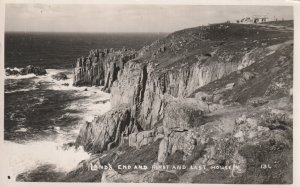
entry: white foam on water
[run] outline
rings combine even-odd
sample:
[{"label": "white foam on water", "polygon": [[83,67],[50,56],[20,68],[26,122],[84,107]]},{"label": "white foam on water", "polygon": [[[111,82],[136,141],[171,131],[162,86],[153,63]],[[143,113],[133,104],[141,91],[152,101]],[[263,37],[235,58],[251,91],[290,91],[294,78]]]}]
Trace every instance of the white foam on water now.
[{"label": "white foam on water", "polygon": [[76,114],[78,117],[82,118],[83,121],[87,121],[91,122],[94,118],[94,116],[102,115],[111,109],[111,105],[109,101],[110,97],[110,94],[101,91],[101,88],[97,87],[91,87],[87,88],[87,91],[79,91],[75,93],[75,95],[85,97],[84,99],[80,99],[75,102],[72,103],[66,108],[72,110],[77,110],[79,109],[84,112]]},{"label": "white foam on water", "polygon": [[[83,88],[73,86],[73,78],[74,76],[71,69],[46,69],[47,73],[46,75],[38,76],[37,75],[35,80],[36,84],[38,83],[47,83],[47,89],[52,90],[80,90]],[[57,80],[51,77],[54,75],[58,74],[59,73],[64,73],[67,75],[67,79],[65,80]]]},{"label": "white foam on water", "polygon": [[[110,110],[111,106],[109,100],[111,95],[100,90],[103,87],[79,87],[73,86],[73,78],[74,76],[71,69],[46,69],[48,75],[42,76],[35,80],[38,82],[49,82],[47,89],[54,90],[73,90],[75,96],[84,97],[84,99],[80,99],[73,102],[65,109],[71,109],[83,111],[81,113],[75,114],[80,117],[84,121],[90,121],[97,115],[101,115],[106,112]],[[63,72],[67,74],[68,79],[64,80],[56,80],[51,77],[56,74]],[[67,86],[62,84],[69,84]],[[69,115],[74,115],[73,113]]]},{"label": "white foam on water", "polygon": [[[6,76],[5,74],[5,79],[23,79],[36,77],[36,75],[32,73],[33,74],[21,75],[12,75]],[[20,72],[21,69],[16,67],[12,68],[8,68],[10,67],[6,68],[6,70],[14,70]]]},{"label": "white foam on water", "polygon": [[10,93],[21,92],[25,92],[33,90],[37,90],[37,88],[36,87],[32,87],[32,88],[21,89],[9,91],[5,91],[5,93]]},{"label": "white foam on water", "polygon": [[12,75],[6,76],[5,74],[5,79],[25,79],[29,78],[38,77],[34,74],[28,74],[26,75]]},{"label": "white foam on water", "polygon": [[78,163],[83,160],[89,158],[89,154],[82,149],[81,147],[76,150],[75,148],[71,148],[66,150],[62,149],[60,143],[57,142],[45,141],[32,142],[24,144],[20,144],[8,141],[4,141],[3,152],[5,152],[5,155],[8,167],[7,175],[11,176],[15,180],[18,174],[37,168],[39,166],[46,164],[52,164],[56,166],[56,171],[61,171],[66,172],[70,171],[77,166]]},{"label": "white foam on water", "polygon": [[16,67],[12,68],[8,68],[10,67],[7,68],[5,69],[12,70],[20,71],[21,69]]},{"label": "white foam on water", "polygon": [[27,132],[29,130],[26,128],[22,127],[22,128],[15,130],[15,132]]},{"label": "white foam on water", "polygon": [[[101,91],[101,87],[77,87],[73,86],[73,75],[70,70],[65,70],[47,69],[47,74],[42,76],[37,76],[34,80],[36,84],[43,83],[46,85],[46,89],[53,90],[73,90],[75,95],[83,98],[74,101],[68,105],[66,109],[73,109],[79,111],[78,113],[66,113],[62,114],[61,118],[68,117],[79,117],[79,123],[74,125],[68,132],[55,125],[54,130],[57,134],[53,136],[53,141],[47,139],[42,141],[28,142],[21,144],[8,141],[4,141],[4,150],[9,166],[10,171],[7,171],[12,178],[16,178],[17,175],[23,172],[34,169],[41,165],[47,164],[51,164],[55,165],[57,170],[68,172],[75,168],[80,161],[89,158],[89,154],[85,152],[81,147],[77,150],[72,147],[66,150],[61,148],[62,144],[75,141],[75,138],[78,134],[82,125],[87,121],[92,121],[96,115],[100,115],[106,112],[111,108],[109,100],[110,98],[110,94]],[[66,80],[55,80],[51,76],[61,72],[66,72],[68,79]],[[22,133],[25,129],[20,128],[18,131]],[[70,84],[68,86],[62,85],[66,83]],[[39,102],[43,103],[43,97]]]}]

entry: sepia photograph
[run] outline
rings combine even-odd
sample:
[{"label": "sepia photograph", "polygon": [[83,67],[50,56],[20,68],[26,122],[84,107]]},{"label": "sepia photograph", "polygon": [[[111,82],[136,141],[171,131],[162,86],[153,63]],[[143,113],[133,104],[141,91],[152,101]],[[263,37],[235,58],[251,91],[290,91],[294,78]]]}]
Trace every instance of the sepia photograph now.
[{"label": "sepia photograph", "polygon": [[294,12],[293,5],[214,5],[202,4],[80,3],[56,3],[39,2],[27,3],[23,1],[19,3],[4,3],[3,53],[3,123],[3,141],[1,157],[5,158],[5,180],[17,183],[29,182],[100,183],[148,183],[223,184],[293,184],[293,132]]}]

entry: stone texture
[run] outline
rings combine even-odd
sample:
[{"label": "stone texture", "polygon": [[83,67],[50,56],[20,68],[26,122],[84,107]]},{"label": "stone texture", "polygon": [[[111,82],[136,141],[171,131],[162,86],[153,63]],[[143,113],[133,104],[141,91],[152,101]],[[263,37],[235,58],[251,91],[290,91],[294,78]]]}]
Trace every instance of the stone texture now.
[{"label": "stone texture", "polygon": [[86,151],[94,153],[102,152],[110,149],[119,145],[120,141],[123,136],[128,136],[134,128],[130,124],[130,109],[126,106],[120,106],[119,108],[113,109],[106,113],[101,116],[95,117],[92,122],[86,122],[86,126],[82,127],[76,141],[76,146],[82,145]]},{"label": "stone texture", "polygon": [[65,73],[59,72],[61,73],[58,73],[54,75],[50,76],[54,79],[57,80],[64,80],[68,79],[67,75]]},{"label": "stone texture", "polygon": [[[229,28],[221,31],[225,34],[229,34],[230,42],[218,34],[210,38],[210,28],[216,26],[209,26],[206,32],[198,30],[195,34],[191,28],[188,35],[185,31],[180,31],[141,49],[122,63],[118,59],[123,54],[131,53],[125,50],[119,51],[110,50],[94,51],[86,58],[80,59],[75,70],[75,85],[103,85],[104,91],[111,92],[111,105],[116,108],[125,103],[128,107],[126,115],[107,113],[99,120],[87,125],[80,134],[78,142],[83,142],[84,148],[100,152],[109,149],[114,146],[118,145],[119,137],[128,136],[129,145],[132,151],[135,146],[139,151],[156,140],[161,139],[157,159],[158,163],[165,163],[175,154],[177,160],[187,163],[203,164],[208,166],[217,165],[230,165],[234,164],[241,167],[232,170],[228,178],[234,177],[234,179],[243,176],[247,180],[255,175],[266,175],[256,170],[257,162],[283,160],[281,169],[286,172],[291,162],[285,154],[289,155],[292,145],[292,118],[290,109],[286,110],[281,105],[289,102],[276,100],[267,102],[255,101],[249,98],[258,96],[250,94],[252,90],[261,92],[267,96],[275,96],[282,97],[281,92],[288,91],[292,77],[284,78],[285,74],[279,74],[287,62],[280,63],[274,72],[280,76],[264,81],[257,81],[257,85],[253,84],[262,76],[258,70],[268,69],[268,66],[260,68],[260,66],[273,61],[273,54],[267,54],[265,48],[272,44],[266,43],[262,46],[257,40],[245,49],[244,44],[248,43],[248,34],[254,30],[253,28],[241,33],[242,37],[235,40],[230,40],[237,34],[232,34]],[[118,181],[154,181],[151,172],[140,174],[133,172],[120,175],[113,172],[110,178],[115,182],[114,175]],[[242,98],[255,108],[236,102],[240,97],[230,98],[234,90],[240,96],[244,91],[249,97]],[[117,131],[120,121],[124,121],[125,130]],[[193,177],[197,178],[199,173],[194,171]],[[218,29],[228,27],[220,24]],[[202,93],[194,93],[204,88]],[[194,94],[196,98],[187,98]],[[119,108],[112,111],[124,111]],[[160,173],[153,174],[158,178]],[[262,86],[269,89],[261,90]],[[203,55],[208,58],[198,58]],[[260,37],[264,32],[260,30]],[[201,46],[201,52],[197,50]],[[108,127],[114,130],[108,131]],[[291,46],[285,50],[290,50]],[[234,73],[237,69],[239,73]],[[193,43],[196,39],[197,43]],[[171,175],[167,172],[167,176]]]},{"label": "stone texture", "polygon": [[199,107],[196,103],[192,105],[192,104],[182,101],[173,101],[169,103],[168,103],[165,109],[164,117],[163,121],[163,125],[165,128],[174,129],[188,130],[188,129],[202,125],[204,123],[203,118],[204,114],[204,110]]},{"label": "stone texture", "polygon": [[43,68],[42,67],[29,65],[30,66],[27,66],[24,68],[20,70],[20,74],[22,75],[26,75],[32,73],[36,75],[43,75],[47,74],[46,70]]},{"label": "stone texture", "polygon": [[105,49],[101,50],[97,49],[95,50],[91,50],[88,57],[82,57],[77,59],[76,66],[74,70],[74,80],[73,85],[78,86],[103,86],[105,91],[109,92],[112,84],[117,78],[118,71],[122,69],[125,63],[131,59],[135,58],[135,51],[133,50],[114,51],[113,49]]},{"label": "stone texture", "polygon": [[129,136],[129,146],[134,147],[135,147],[138,149],[142,146],[147,145],[160,139],[164,137],[164,130],[162,126],[158,127],[151,130],[138,132],[131,133]]},{"label": "stone texture", "polygon": [[120,179],[122,175],[120,174],[116,171],[112,169],[108,169],[110,170],[105,170],[102,175],[101,180],[101,182],[106,183],[110,183],[115,182],[119,179]]},{"label": "stone texture", "polygon": [[13,75],[21,75],[34,74],[38,76],[47,74],[46,70],[44,68],[37,66],[28,65],[28,66],[24,67],[26,68],[21,68],[20,70],[16,70],[7,68],[6,71],[6,76]]},{"label": "stone texture", "polygon": [[[191,63],[187,66],[183,66],[179,68],[163,68],[159,69],[153,58],[149,57],[151,49],[157,47],[158,43],[154,43],[144,48],[137,52],[133,51],[108,51],[107,53],[100,50],[93,50],[89,56],[85,58],[79,58],[74,72],[75,76],[74,85],[78,86],[83,85],[98,85],[103,86],[103,90],[111,93],[111,103],[113,107],[123,104],[129,104],[132,108],[131,116],[134,120],[134,124],[143,130],[150,130],[163,118],[164,108],[166,104],[165,97],[171,96],[181,98],[192,94],[194,90],[213,81],[221,78],[237,70],[240,62],[239,58],[243,58],[244,51],[235,61],[229,61],[226,63],[219,63],[223,59],[207,58],[207,63],[203,63],[196,60]],[[227,58],[232,56],[231,52],[219,54]],[[255,55],[250,55],[243,62],[250,61]],[[245,67],[253,63],[246,63]],[[251,54],[257,52],[252,50]],[[123,55],[124,60],[120,60]],[[94,59],[95,63],[91,63]],[[164,53],[156,55],[163,55]]]},{"label": "stone texture", "polygon": [[261,106],[269,102],[269,101],[264,98],[258,97],[259,98],[255,97],[257,98],[252,98],[248,100],[247,104],[252,106],[255,107]]}]

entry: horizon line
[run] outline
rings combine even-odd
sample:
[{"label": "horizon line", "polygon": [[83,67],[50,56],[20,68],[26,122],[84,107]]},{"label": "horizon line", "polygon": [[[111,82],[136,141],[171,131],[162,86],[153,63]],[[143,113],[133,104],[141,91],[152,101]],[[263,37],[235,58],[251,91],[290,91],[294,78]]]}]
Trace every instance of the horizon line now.
[{"label": "horizon line", "polygon": [[100,32],[95,31],[91,32],[87,31],[79,31],[75,32],[71,31],[6,31],[3,33],[7,34],[5,33],[64,33],[81,34],[169,34],[177,31],[167,32]]},{"label": "horizon line", "polygon": [[[225,23],[227,22],[217,22],[215,23],[210,23],[196,26],[190,27],[185,28],[177,30],[166,32],[160,31],[162,32],[146,32],[148,31],[136,32],[132,31],[124,32],[122,31],[118,32],[112,31],[114,32],[105,32],[99,31],[101,32],[95,31],[6,31],[5,29],[4,34],[9,33],[47,33],[56,33],[60,34],[64,33],[69,34],[170,34],[179,31],[187,29],[194,28],[202,26],[206,26]],[[277,20],[280,21],[293,21],[294,23],[294,19],[288,19],[284,20]],[[273,22],[276,20],[270,20],[265,23],[269,22]],[[235,22],[231,22],[229,23],[236,24]],[[232,21],[231,19],[230,21]]]}]

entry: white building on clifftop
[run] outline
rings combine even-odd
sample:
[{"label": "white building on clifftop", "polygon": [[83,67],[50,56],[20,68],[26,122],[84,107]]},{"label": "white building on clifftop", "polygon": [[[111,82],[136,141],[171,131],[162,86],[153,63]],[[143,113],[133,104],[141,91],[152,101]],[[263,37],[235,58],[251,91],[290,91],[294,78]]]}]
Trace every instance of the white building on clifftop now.
[{"label": "white building on clifftop", "polygon": [[268,21],[268,17],[264,15],[255,15],[251,17],[247,17],[243,18],[242,19],[237,21],[238,23],[247,24],[259,23],[263,23],[267,21]]}]

